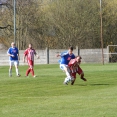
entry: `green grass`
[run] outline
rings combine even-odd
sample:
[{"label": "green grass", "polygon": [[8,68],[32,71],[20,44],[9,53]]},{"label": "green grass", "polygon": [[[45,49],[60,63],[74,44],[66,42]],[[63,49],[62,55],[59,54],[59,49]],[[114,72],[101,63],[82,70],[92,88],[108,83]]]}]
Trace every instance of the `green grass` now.
[{"label": "green grass", "polygon": [[85,73],[85,77],[86,77],[88,81],[86,82],[82,81],[79,77],[78,75],[75,83],[72,87],[69,83],[69,85],[63,85],[63,81],[65,77],[65,73],[63,72],[59,69],[59,65],[36,65],[35,68],[35,74],[39,76],[38,77],[33,79],[31,75],[27,78],[25,76],[25,72],[27,68],[27,66],[20,66],[19,69],[22,76],[19,78],[15,76],[15,70],[13,67],[13,77],[9,78],[8,75],[8,71],[9,67],[7,66],[1,66],[0,69],[0,117],[117,117],[117,64],[107,64],[103,65],[99,64],[82,64],[81,66]]}]

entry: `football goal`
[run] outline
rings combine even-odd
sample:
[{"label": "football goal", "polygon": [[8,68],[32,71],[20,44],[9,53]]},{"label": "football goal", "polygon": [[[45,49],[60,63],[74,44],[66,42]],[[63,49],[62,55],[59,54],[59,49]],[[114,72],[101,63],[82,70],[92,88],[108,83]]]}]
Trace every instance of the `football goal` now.
[{"label": "football goal", "polygon": [[103,53],[106,54],[108,56],[109,60],[109,62],[117,62],[117,45],[109,45],[107,46],[108,52],[109,53]]}]

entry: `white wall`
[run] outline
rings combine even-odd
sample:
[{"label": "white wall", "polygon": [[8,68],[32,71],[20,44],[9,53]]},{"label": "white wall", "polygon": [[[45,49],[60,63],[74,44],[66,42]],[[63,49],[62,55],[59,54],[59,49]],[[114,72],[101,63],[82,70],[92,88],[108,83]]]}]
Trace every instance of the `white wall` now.
[{"label": "white wall", "polygon": [[[100,49],[80,49],[80,54],[82,57],[82,63],[102,63],[102,50]],[[68,49],[50,49],[49,52],[49,64],[57,64],[59,59],[61,58],[58,57],[57,59],[56,54],[59,53],[60,53]],[[47,55],[48,55],[47,53],[47,49],[43,50],[36,50],[40,57],[40,59],[36,59],[36,56],[35,59],[35,64],[47,64],[48,62],[47,57],[48,59]],[[0,50],[0,66],[7,65],[9,65],[9,57],[7,55],[7,50]],[[25,65],[28,63],[23,63],[22,58],[23,60],[23,56],[24,50],[21,50],[19,51],[21,60],[20,61],[20,65]],[[108,63],[108,56],[105,54],[104,57],[104,62],[107,63]],[[78,48],[74,49],[74,54],[77,55],[78,55]],[[106,48],[105,50],[104,48],[104,53],[106,53],[108,53]]]}]

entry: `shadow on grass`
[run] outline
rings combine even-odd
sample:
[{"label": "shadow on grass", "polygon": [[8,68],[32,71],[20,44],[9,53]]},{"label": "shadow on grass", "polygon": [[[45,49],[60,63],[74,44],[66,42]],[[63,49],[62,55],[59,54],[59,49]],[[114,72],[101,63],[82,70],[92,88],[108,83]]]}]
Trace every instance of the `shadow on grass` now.
[{"label": "shadow on grass", "polygon": [[107,86],[111,84],[76,84],[74,85],[83,86]]},{"label": "shadow on grass", "polygon": [[102,86],[109,85],[111,84],[89,84],[92,86]]}]

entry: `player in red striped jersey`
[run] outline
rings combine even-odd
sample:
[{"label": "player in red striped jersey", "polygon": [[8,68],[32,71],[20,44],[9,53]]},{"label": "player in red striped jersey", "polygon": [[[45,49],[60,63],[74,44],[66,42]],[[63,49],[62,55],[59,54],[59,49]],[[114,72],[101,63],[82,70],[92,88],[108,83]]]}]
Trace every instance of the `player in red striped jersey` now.
[{"label": "player in red striped jersey", "polygon": [[33,77],[36,77],[36,75],[34,75],[34,55],[37,56],[37,60],[39,57],[36,52],[35,49],[32,48],[32,44],[29,44],[29,48],[26,49],[24,53],[23,60],[25,63],[25,58],[27,58],[27,62],[29,66],[29,67],[26,72],[26,76],[28,76],[31,71]]},{"label": "player in red striped jersey", "polygon": [[71,85],[73,85],[76,79],[76,73],[78,73],[79,74],[81,79],[85,81],[87,81],[84,77],[84,73],[82,69],[80,68],[81,58],[82,60],[81,56],[77,56],[75,59],[71,59],[68,65],[71,71],[71,74],[74,79],[71,83]]}]

